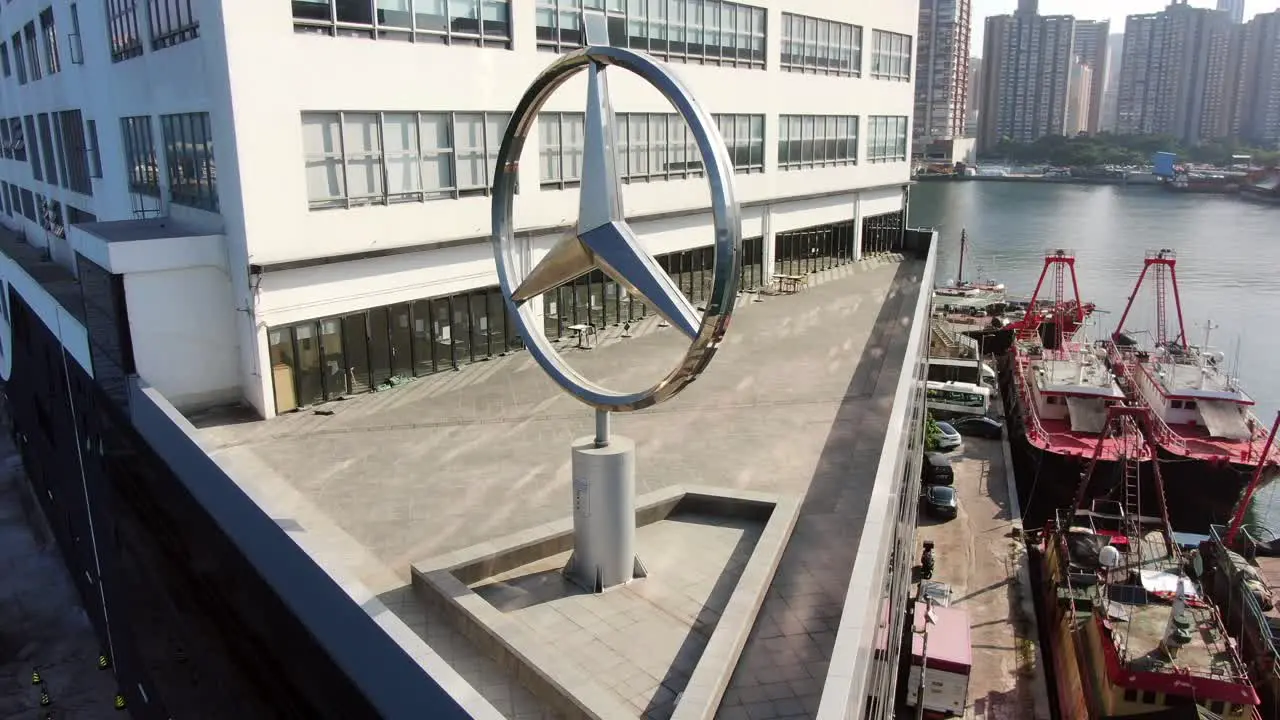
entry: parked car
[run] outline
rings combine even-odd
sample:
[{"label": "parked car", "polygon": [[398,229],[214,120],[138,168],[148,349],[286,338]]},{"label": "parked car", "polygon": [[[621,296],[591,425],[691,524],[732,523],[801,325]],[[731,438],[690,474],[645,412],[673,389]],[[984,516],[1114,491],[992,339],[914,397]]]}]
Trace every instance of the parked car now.
[{"label": "parked car", "polygon": [[942,453],[930,452],[925,453],[922,469],[922,482],[926,485],[953,485],[955,477],[950,457]]},{"label": "parked car", "polygon": [[959,447],[962,441],[960,433],[949,423],[940,421],[936,423],[939,433],[937,444],[937,449],[943,451],[952,450]]},{"label": "parked car", "polygon": [[986,416],[973,416],[952,421],[950,425],[961,435],[994,439],[999,439],[1003,437],[1004,426],[1001,422]]},{"label": "parked car", "polygon": [[958,513],[958,497],[954,487],[942,485],[928,485],[923,492],[923,499],[926,513],[940,519],[948,519],[956,517]]}]

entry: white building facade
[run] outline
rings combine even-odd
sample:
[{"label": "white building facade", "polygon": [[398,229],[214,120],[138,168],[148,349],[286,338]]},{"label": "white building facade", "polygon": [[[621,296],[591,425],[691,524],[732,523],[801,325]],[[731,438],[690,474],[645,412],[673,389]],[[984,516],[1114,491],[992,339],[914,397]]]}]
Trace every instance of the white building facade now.
[{"label": "white building facade", "polygon": [[[97,0],[87,3],[11,0],[0,11],[2,224],[79,279],[111,276],[127,310],[127,328],[97,341],[91,317],[75,346],[89,345],[82,363],[137,373],[182,410],[243,401],[264,417],[482,359],[522,345],[506,322],[490,245],[490,177],[507,118],[530,81],[559,53],[581,46],[580,0],[197,2],[190,0]],[[908,181],[915,3],[823,4],[784,0],[754,2],[584,0],[608,12],[613,42],[665,57],[717,120],[735,161],[737,194],[743,208],[744,286],[766,286],[775,273],[807,272],[858,259],[868,235],[903,227]],[[683,125],[660,95],[620,71],[611,75],[628,215],[641,239],[696,301],[710,268],[708,193]],[[579,76],[550,100],[521,161],[515,212],[526,259],[535,264],[576,218],[585,81]],[[571,325],[634,322],[645,309],[603,278],[586,277],[540,301],[547,333],[560,335]]]}]

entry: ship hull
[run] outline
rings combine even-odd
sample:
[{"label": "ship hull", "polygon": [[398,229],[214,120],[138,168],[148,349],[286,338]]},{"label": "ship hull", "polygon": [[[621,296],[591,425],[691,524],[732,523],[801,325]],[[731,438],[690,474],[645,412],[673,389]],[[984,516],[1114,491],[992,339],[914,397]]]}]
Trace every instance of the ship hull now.
[{"label": "ship hull", "polygon": [[[1032,442],[1027,434],[1025,420],[1014,385],[1012,356],[1006,356],[1006,361],[1002,362],[999,377],[1015,478],[1024,527],[1031,528],[1043,527],[1061,507],[1072,506],[1084,473],[1092,457],[1085,455],[1060,453]],[[1087,499],[1107,497],[1122,499],[1122,464],[1114,459],[1100,458],[1087,492]],[[1149,461],[1141,461],[1139,468],[1141,491],[1145,497],[1154,497],[1155,487]]]},{"label": "ship hull", "polygon": [[1224,623],[1232,637],[1239,643],[1240,653],[1261,701],[1259,708],[1265,718],[1280,717],[1280,662],[1265,636],[1267,619],[1257,616],[1252,603],[1247,600],[1244,588],[1233,581],[1226,565],[1227,561],[1219,552],[1214,539],[1201,544],[1200,551],[1207,568],[1200,579],[1203,588],[1222,614]]},{"label": "ship hull", "polygon": [[[1180,531],[1206,534],[1210,524],[1227,524],[1243,491],[1256,471],[1256,466],[1191,458],[1162,447],[1159,453],[1167,500],[1174,526]],[[1274,468],[1267,471],[1273,480],[1276,473]],[[1267,477],[1259,487],[1268,483]]]},{"label": "ship hull", "polygon": [[1036,576],[1036,586],[1042,588],[1042,592],[1037,594],[1039,609],[1038,618],[1041,629],[1041,641],[1048,650],[1049,661],[1052,667],[1052,699],[1059,712],[1057,717],[1074,720],[1094,720],[1098,717],[1089,700],[1087,668],[1082,667],[1078,650],[1082,639],[1071,625],[1068,615],[1059,602],[1057,595],[1057,582],[1052,578],[1043,553],[1037,548],[1029,548]]}]

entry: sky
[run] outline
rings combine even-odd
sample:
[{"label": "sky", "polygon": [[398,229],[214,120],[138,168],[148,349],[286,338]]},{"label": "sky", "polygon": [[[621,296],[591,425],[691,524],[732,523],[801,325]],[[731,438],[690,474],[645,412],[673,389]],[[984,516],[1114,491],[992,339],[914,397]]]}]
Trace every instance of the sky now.
[{"label": "sky", "polygon": [[[1099,20],[1110,18],[1112,33],[1123,33],[1125,15],[1158,12],[1169,4],[1167,0],[1040,0],[1039,9],[1040,14],[1071,14],[1080,19]],[[987,16],[1011,13],[1016,9],[1017,0],[972,0],[973,29],[971,52],[972,56],[981,56],[985,20]],[[1280,0],[1245,0],[1245,20],[1258,13],[1276,10]],[[1216,7],[1216,0],[1190,0],[1191,6],[1204,7]]]}]

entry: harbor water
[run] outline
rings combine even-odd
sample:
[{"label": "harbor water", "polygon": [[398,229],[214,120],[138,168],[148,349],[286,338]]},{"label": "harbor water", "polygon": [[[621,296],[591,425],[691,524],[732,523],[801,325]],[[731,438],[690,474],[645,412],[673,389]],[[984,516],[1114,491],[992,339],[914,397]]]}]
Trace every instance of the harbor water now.
[{"label": "harbor water", "polygon": [[[911,190],[910,225],[936,227],[940,236],[938,275],[940,283],[956,277],[961,231],[967,229],[968,247],[964,264],[965,280],[996,279],[1005,283],[1011,296],[1030,296],[1042,269],[1045,250],[1063,248],[1074,251],[1081,299],[1097,303],[1098,310],[1085,330],[1091,339],[1102,339],[1114,331],[1150,250],[1170,248],[1178,253],[1177,276],[1188,342],[1195,344],[1218,350],[1256,404],[1255,413],[1269,427],[1280,409],[1280,277],[1280,208],[1253,204],[1232,196],[1180,195],[1150,186],[1128,187],[968,181],[920,183]],[[1150,272],[1125,324],[1128,331],[1153,331],[1156,318],[1155,291]],[[1280,489],[1274,484],[1258,492],[1250,519],[1280,533]],[[1171,292],[1167,302],[1168,337],[1177,336],[1177,316]],[[1041,296],[1053,297],[1052,278],[1047,279]],[[1064,292],[1072,296],[1069,277]]]}]

